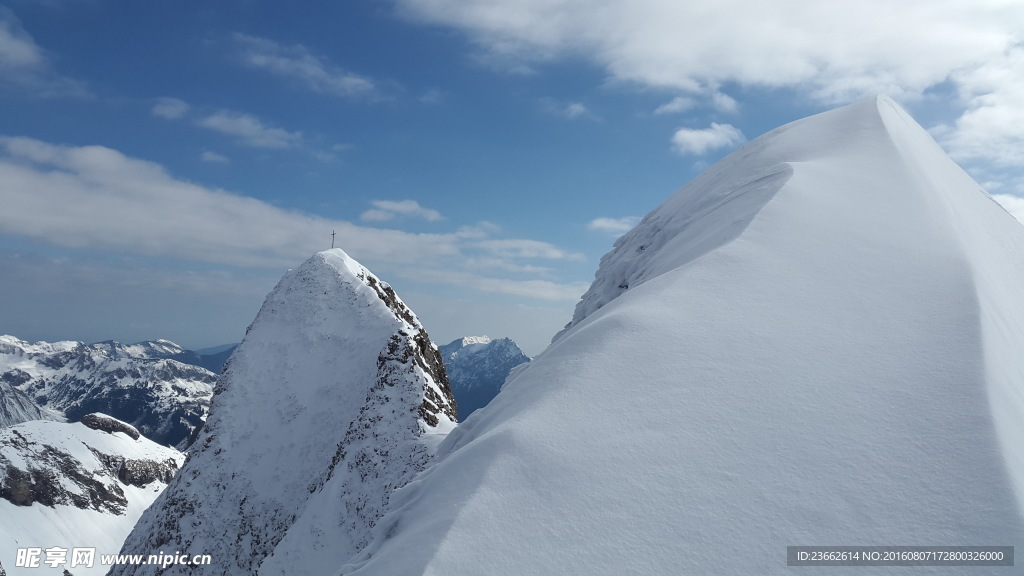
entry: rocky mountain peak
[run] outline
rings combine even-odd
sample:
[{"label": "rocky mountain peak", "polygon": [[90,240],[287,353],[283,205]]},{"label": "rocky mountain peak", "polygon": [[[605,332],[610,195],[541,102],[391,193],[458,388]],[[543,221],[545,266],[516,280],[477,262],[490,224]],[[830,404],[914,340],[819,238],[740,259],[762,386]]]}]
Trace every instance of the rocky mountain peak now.
[{"label": "rocky mountain peak", "polygon": [[[441,355],[416,317],[391,287],[339,249],[319,253],[286,274],[268,296],[220,379],[207,422],[199,436],[187,464],[126,540],[124,553],[153,553],[158,550],[216,554],[224,559],[218,566],[201,567],[204,574],[258,573],[267,575],[292,573],[296,560],[325,574],[367,544],[373,527],[386,508],[391,494],[429,464],[437,444],[454,425],[457,413]],[[149,574],[148,567],[116,567],[114,574]],[[239,539],[225,540],[223,534],[239,534]]]}]

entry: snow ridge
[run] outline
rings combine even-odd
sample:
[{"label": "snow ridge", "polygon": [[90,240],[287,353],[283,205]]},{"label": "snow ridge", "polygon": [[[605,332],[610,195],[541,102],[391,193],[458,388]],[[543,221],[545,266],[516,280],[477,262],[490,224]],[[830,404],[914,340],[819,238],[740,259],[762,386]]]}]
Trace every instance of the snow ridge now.
[{"label": "snow ridge", "polygon": [[[789,545],[919,542],[965,545],[986,542],[1024,546],[1024,355],[1024,228],[982,191],[897,104],[881,96],[774,129],[732,154],[654,210],[607,255],[571,323],[538,358],[513,374],[489,407],[447,436],[435,465],[393,496],[392,511],[378,522],[373,542],[339,571],[362,576],[399,574],[494,575],[559,572],[570,575],[637,573],[784,575],[793,572],[778,560]],[[886,574],[917,574],[925,568],[890,567]],[[977,568],[971,573],[1000,575],[1005,568]]]},{"label": "snow ridge", "polygon": [[[455,424],[456,410],[439,352],[415,316],[389,286],[338,249],[318,253],[296,269],[288,272],[268,297],[221,376],[208,419],[185,466],[124,543],[123,553],[183,552],[213,555],[220,560],[215,566],[176,567],[164,573],[217,574],[259,574],[329,573],[369,541],[369,534],[388,505],[391,494],[431,462],[436,445]],[[116,568],[112,574],[155,574],[152,566]]]}]

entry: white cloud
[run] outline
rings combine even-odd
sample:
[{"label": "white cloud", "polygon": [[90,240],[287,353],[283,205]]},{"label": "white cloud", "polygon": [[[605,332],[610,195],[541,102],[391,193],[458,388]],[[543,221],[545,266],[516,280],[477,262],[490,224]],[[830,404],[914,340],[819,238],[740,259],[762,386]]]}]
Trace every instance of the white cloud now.
[{"label": "white cloud", "polygon": [[693,129],[683,128],[678,130],[672,138],[672,146],[678,153],[686,155],[702,155],[714,150],[735,146],[743,142],[745,138],[741,131],[729,124],[720,124],[712,122],[708,129]]},{"label": "white cloud", "polygon": [[584,260],[583,254],[568,252],[546,242],[524,239],[497,239],[480,241],[474,245],[492,254],[508,258],[532,258],[562,260]]},{"label": "white cloud", "polygon": [[167,97],[163,97],[158,99],[152,110],[153,115],[172,120],[184,117],[188,112],[190,108],[187,103],[179,99]]},{"label": "white cloud", "polygon": [[370,202],[375,208],[362,213],[360,219],[364,221],[380,222],[392,220],[399,216],[418,218],[433,222],[443,220],[443,216],[438,211],[422,207],[417,201],[411,200],[392,201],[386,200],[378,200]]},{"label": "white cloud", "polygon": [[603,0],[587,3],[585,11],[575,0],[398,0],[402,13],[416,20],[456,27],[466,32],[485,51],[526,61],[541,61],[562,56],[584,56],[602,65],[613,79],[689,91],[716,86],[729,81],[766,86],[811,85],[822,98],[839,99],[899,88],[918,92],[946,78],[950,72],[991,57],[1019,38],[1024,25],[1024,4],[997,0],[910,0],[894,3],[883,0],[865,0],[857,3],[835,0],[808,3],[801,0],[695,0],[687,2],[666,2],[662,0]]},{"label": "white cloud", "polygon": [[[122,254],[225,265],[235,268],[287,268],[330,246],[330,231],[337,231],[336,245],[383,275],[399,275],[419,282],[457,284],[473,290],[557,300],[578,297],[587,286],[553,280],[547,270],[529,262],[533,260],[579,261],[584,257],[545,242],[526,239],[494,239],[499,227],[485,222],[450,233],[420,234],[365,226],[282,209],[255,199],[173,178],[158,164],[126,156],[103,146],[59,146],[33,139],[0,136],[0,180],[3,184],[4,209],[0,211],[0,234],[18,235],[60,247],[107,251]],[[410,201],[376,201],[377,209],[419,218],[440,218],[440,214]],[[419,277],[411,270],[432,269],[436,275]],[[488,271],[515,273],[513,278],[498,277]]]},{"label": "white cloud", "polygon": [[1018,166],[1024,163],[1024,44],[1019,44],[975,67],[959,71],[954,75],[962,98],[968,108],[957,120],[954,127],[948,127],[939,137],[957,160],[969,160],[982,158],[1003,166]]},{"label": "white cloud", "polygon": [[541,279],[511,279],[487,277],[465,272],[420,268],[416,268],[409,271],[418,280],[471,288],[479,291],[534,298],[551,301],[576,301],[589,288],[589,284],[579,282],[575,283],[562,283]]},{"label": "white cloud", "polygon": [[89,97],[90,93],[83,83],[59,75],[52,70],[50,63],[44,52],[22,26],[19,20],[10,9],[0,6],[0,82],[4,82],[46,97],[60,96],[81,97]]},{"label": "white cloud", "polygon": [[726,94],[719,92],[715,92],[711,97],[713,109],[721,113],[734,113],[738,112],[739,106],[737,101]]},{"label": "white cloud", "polygon": [[572,119],[583,117],[591,116],[592,114],[588,108],[581,103],[574,102],[567,105],[564,111],[565,117]]},{"label": "white cloud", "polygon": [[995,194],[991,196],[997,201],[1018,220],[1024,223],[1024,197],[1004,194]]},{"label": "white cloud", "polygon": [[657,115],[681,113],[692,109],[697,105],[697,101],[695,99],[688,97],[675,97],[670,101],[662,105],[655,109],[654,114]]},{"label": "white cloud", "polygon": [[[535,69],[555,59],[586,59],[603,68],[610,80],[691,94],[714,94],[719,86],[730,84],[756,88],[792,88],[825,104],[837,104],[880,93],[904,100],[917,98],[930,88],[949,82],[962,94],[965,111],[944,142],[957,157],[1020,164],[1024,153],[1024,46],[1024,2],[1007,0],[821,0],[690,0],[682,3],[663,0],[506,0],[396,0],[401,15],[418,22],[447,26],[463,31],[483,55]],[[660,107],[660,113],[680,112],[687,102],[683,99]],[[730,101],[720,96],[714,106],[721,112],[731,111]]]},{"label": "white cloud", "polygon": [[606,218],[608,217],[597,218],[588,223],[587,227],[589,230],[612,234],[618,236],[627,232],[637,225],[641,219],[634,216],[628,216],[620,218]]},{"label": "white cloud", "polygon": [[225,156],[215,152],[209,151],[204,151],[201,155],[201,160],[205,162],[212,163],[220,163],[225,164],[231,161]]},{"label": "white cloud", "polygon": [[32,237],[62,246],[113,250],[153,256],[199,260],[239,266],[287,267],[330,245],[330,230],[338,230],[338,244],[358,258],[376,259],[392,262],[419,262],[457,253],[455,235],[410,234],[399,231],[369,228],[277,208],[261,201],[175,179],[157,164],[124,156],[115,150],[99,146],[70,147],[53,145],[26,138],[0,137],[0,181],[4,182],[5,209],[0,212],[0,231]]},{"label": "white cloud", "polygon": [[303,141],[303,134],[299,132],[290,132],[283,129],[265,126],[258,118],[249,114],[227,110],[222,110],[196,122],[199,126],[237,137],[240,143],[250,147],[276,149],[292,148],[301,145]]},{"label": "white cloud", "polygon": [[296,80],[315,92],[347,97],[363,97],[376,95],[377,89],[375,83],[370,79],[335,66],[315,55],[303,45],[284,45],[268,39],[242,34],[234,34],[233,38],[239,57],[244,64],[252,68],[263,70],[275,75]]},{"label": "white cloud", "polygon": [[46,63],[41,50],[9,9],[0,6],[0,71],[5,72],[16,70],[38,70],[44,67]]}]

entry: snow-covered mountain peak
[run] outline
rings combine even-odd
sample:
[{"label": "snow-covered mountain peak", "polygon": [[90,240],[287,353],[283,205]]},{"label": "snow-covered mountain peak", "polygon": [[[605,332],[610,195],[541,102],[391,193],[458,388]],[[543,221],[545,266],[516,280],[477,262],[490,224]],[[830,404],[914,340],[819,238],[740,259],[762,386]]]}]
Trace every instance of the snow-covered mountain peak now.
[{"label": "snow-covered mountain peak", "polygon": [[[343,575],[548,573],[554,565],[567,574],[605,573],[781,575],[793,572],[781,559],[787,546],[851,543],[942,542],[945,546],[988,542],[1024,546],[1024,354],[1024,229],[949,158],[922,128],[888,98],[875,98],[789,124],[752,141],[703,173],[649,214],[606,255],[570,326],[525,368],[515,371],[487,408],[451,434],[439,450],[442,459],[399,496],[404,506],[380,520],[377,539],[340,571]],[[920,569],[892,567],[894,575]]]},{"label": "snow-covered mountain peak", "polygon": [[460,418],[464,421],[474,411],[486,405],[497,395],[511,370],[517,366],[530,360],[511,338],[492,339],[483,335],[483,337],[466,337],[455,340],[440,348],[454,395],[458,401]]},{"label": "snow-covered mountain peak", "polygon": [[[369,533],[386,506],[392,490],[406,483],[430,462],[435,446],[456,423],[455,405],[439,353],[414,314],[388,285],[339,249],[321,252],[286,274],[268,296],[220,378],[210,413],[185,467],[125,542],[125,552],[152,554],[157,550],[212,554],[221,558],[220,565],[203,568],[210,574],[261,573],[265,574],[328,573],[367,542]],[[149,573],[143,566],[134,572],[125,566],[114,573]],[[242,534],[237,540],[223,538],[225,534]]]},{"label": "snow-covered mountain peak", "polygon": [[[790,179],[797,165],[818,165],[825,169],[831,158],[872,155],[875,161],[883,161],[900,153],[896,143],[908,139],[944,155],[927,133],[897,103],[887,96],[875,96],[845,107],[796,121],[771,131],[748,143],[700,175],[643,218],[639,224],[616,241],[613,250],[602,257],[594,282],[577,305],[572,320],[553,340],[623,293],[662,274],[694,261],[739,237],[758,214]],[[855,190],[849,190],[853,201],[871,201]],[[896,194],[912,193],[913,189],[892,191]]]},{"label": "snow-covered mountain peak", "polygon": [[461,338],[461,345],[464,347],[476,344],[487,344],[491,342],[491,338],[485,335],[483,336],[469,336]]}]

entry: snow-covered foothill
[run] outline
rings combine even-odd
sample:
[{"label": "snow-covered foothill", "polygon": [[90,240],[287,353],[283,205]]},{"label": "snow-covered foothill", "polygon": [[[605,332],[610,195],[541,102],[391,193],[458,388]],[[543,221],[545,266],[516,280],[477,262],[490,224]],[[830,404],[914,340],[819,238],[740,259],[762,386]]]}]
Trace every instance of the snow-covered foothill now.
[{"label": "snow-covered foothill", "polygon": [[31,421],[0,429],[0,561],[11,576],[61,574],[69,566],[70,556],[58,566],[18,567],[16,554],[17,548],[93,548],[95,553],[93,567],[77,566],[71,572],[77,576],[106,574],[108,567],[101,564],[101,555],[115,554],[143,512],[155,499],[185,460],[184,454],[141,437],[130,425],[105,415],[95,414],[82,419],[93,424]]},{"label": "snow-covered foothill", "polygon": [[[780,575],[819,569],[786,567],[787,545],[1024,545],[1024,228],[973,182],[895,102],[882,96],[788,124],[747,144],[688,184],[619,240],[603,260],[570,325],[531,364],[513,374],[489,407],[451,433],[438,450],[438,463],[392,497],[392,511],[378,522],[374,541],[337,573],[362,575],[681,574]],[[1008,574],[1013,568],[828,568],[829,574]]]},{"label": "snow-covered foothill", "polygon": [[[342,251],[335,249],[317,254],[284,276],[267,298],[219,380],[207,422],[193,447],[186,465],[125,541],[124,553],[149,554],[160,552],[213,555],[212,565],[193,568],[174,566],[161,574],[329,574],[368,542],[372,529],[387,506],[391,493],[428,465],[439,441],[455,426],[456,412],[440,355],[414,314],[387,285]],[[156,574],[153,566],[119,567],[112,574]]]}]

